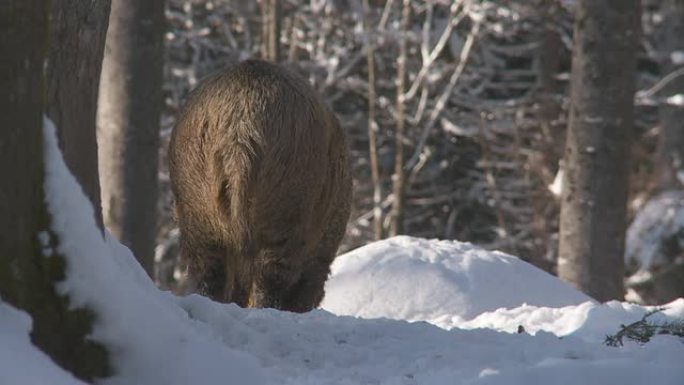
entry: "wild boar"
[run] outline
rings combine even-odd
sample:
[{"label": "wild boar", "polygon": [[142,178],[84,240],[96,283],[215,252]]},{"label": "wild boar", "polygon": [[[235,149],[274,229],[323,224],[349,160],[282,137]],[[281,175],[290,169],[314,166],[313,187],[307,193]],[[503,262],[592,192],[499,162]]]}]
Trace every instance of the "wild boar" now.
[{"label": "wild boar", "polygon": [[298,312],[310,311],[322,301],[324,284],[344,233],[350,212],[352,182],[349,172],[346,137],[335,115],[302,77],[284,67],[258,60],[248,60],[208,77],[190,95],[172,133],[168,157],[176,214],[181,234],[181,253],[188,268],[189,277],[199,291],[218,301],[234,302],[243,307],[267,307]]}]

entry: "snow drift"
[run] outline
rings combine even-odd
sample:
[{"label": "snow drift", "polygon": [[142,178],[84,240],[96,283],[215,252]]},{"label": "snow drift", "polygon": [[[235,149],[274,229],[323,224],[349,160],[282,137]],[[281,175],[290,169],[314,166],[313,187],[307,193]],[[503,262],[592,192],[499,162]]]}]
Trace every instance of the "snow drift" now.
[{"label": "snow drift", "polygon": [[555,307],[582,303],[591,299],[558,279],[515,257],[499,252],[487,251],[467,243],[452,241],[433,241],[403,236],[399,236],[362,247],[337,258],[331,268],[333,274],[326,284],[326,295],[320,307],[333,313],[369,318],[383,317],[413,321],[423,320],[438,323],[447,318],[455,322],[471,319],[484,312],[503,307],[511,308],[527,304],[531,305]]}]

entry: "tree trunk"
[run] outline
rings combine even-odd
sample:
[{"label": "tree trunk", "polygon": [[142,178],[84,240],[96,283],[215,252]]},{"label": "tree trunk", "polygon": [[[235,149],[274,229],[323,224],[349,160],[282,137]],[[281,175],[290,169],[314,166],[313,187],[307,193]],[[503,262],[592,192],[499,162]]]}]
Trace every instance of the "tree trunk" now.
[{"label": "tree trunk", "polygon": [[280,34],[282,14],[282,10],[280,0],[262,0],[262,58],[276,63],[280,61]]},{"label": "tree trunk", "polygon": [[373,44],[370,6],[368,0],[363,0],[364,12],[364,26],[367,37],[366,49],[368,78],[368,127],[369,149],[369,166],[371,170],[371,177],[373,185],[373,239],[378,240],[382,239],[382,190],[380,178],[377,144],[377,124],[375,118],[375,101],[376,97],[375,84],[375,71],[374,48]]},{"label": "tree trunk", "polygon": [[41,73],[46,50],[44,35],[48,24],[46,7],[49,3],[43,0],[14,0],[0,4],[0,54],[3,58],[0,62],[0,111],[0,200],[0,295],[5,301],[18,302],[20,288],[10,266],[15,261],[29,257],[33,251],[31,247],[42,223],[35,213],[38,207],[42,207],[42,138],[41,134],[44,86],[43,76],[35,76]]},{"label": "tree trunk", "polygon": [[[556,28],[558,22],[557,9],[558,5],[556,1],[550,0],[536,0],[534,4],[536,8],[538,20],[540,24],[538,31],[537,69],[538,77],[538,102],[539,106],[538,117],[542,132],[547,143],[555,149],[560,141],[556,140],[556,136],[561,133],[554,129],[552,122],[558,119],[561,110],[560,101],[557,97],[562,90],[556,77],[560,71],[563,45],[561,37]],[[559,147],[557,155],[561,156],[562,148]]]},{"label": "tree trunk", "polygon": [[[665,190],[675,188],[683,188],[684,180],[679,180],[678,175],[684,175],[684,138],[684,105],[667,100],[676,94],[684,95],[684,76],[680,76],[669,83],[659,94],[663,101],[660,107],[661,141],[658,163],[659,177],[659,190]],[[684,55],[684,0],[666,0],[663,5],[663,14],[665,18],[663,22],[664,31],[661,50],[666,58],[663,68],[665,74],[684,68],[684,63],[673,61],[673,55]]]},{"label": "tree trunk", "polygon": [[79,182],[93,204],[97,222],[102,225],[96,135],[96,116],[98,87],[110,8],[110,0],[91,1],[71,0],[51,1],[50,41],[46,74],[48,95],[47,106],[47,113],[57,127],[60,146],[68,166]]},{"label": "tree trunk", "polygon": [[164,1],[117,0],[113,3],[100,85],[97,125],[100,165],[100,180],[102,187],[102,202],[104,223],[111,233],[131,249],[149,275],[153,276],[158,188],[158,155],[160,120],[163,99],[162,87],[164,15]]},{"label": "tree trunk", "polygon": [[411,4],[410,0],[404,0],[402,5],[401,34],[399,52],[399,56],[397,59],[397,94],[396,99],[397,109],[397,125],[395,141],[395,169],[393,177],[393,199],[389,235],[394,236],[403,233],[404,202],[405,188],[404,153],[404,145],[406,114],[405,91],[407,51],[407,36],[409,25],[409,21]]},{"label": "tree trunk", "polygon": [[628,182],[630,137],[631,138],[636,59],[640,27],[640,6],[638,0],[580,0],[577,5],[572,71],[571,106],[565,154],[565,175],[560,219],[559,276],[584,292],[600,301],[623,298],[623,258]]},{"label": "tree trunk", "polygon": [[44,198],[44,167],[42,133],[45,92],[44,63],[48,53],[50,0],[8,0],[0,4],[0,85],[0,146],[0,214],[0,299],[29,313],[33,321],[31,336],[32,342],[46,353],[59,365],[87,382],[110,373],[107,351],[87,337],[92,333],[93,313],[87,309],[72,309],[67,298],[56,293],[55,284],[65,278],[65,258],[60,255],[45,256],[42,251],[47,247],[55,248],[59,241],[49,227],[50,221]]}]

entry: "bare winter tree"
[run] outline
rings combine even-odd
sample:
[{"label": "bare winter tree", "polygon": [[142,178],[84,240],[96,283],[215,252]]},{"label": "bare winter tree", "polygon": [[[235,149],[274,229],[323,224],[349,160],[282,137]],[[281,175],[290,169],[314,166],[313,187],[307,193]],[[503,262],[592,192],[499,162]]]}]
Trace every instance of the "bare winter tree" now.
[{"label": "bare winter tree", "polygon": [[109,231],[132,250],[149,275],[153,276],[158,180],[158,154],[160,119],[162,104],[163,34],[165,28],[164,1],[119,0],[113,3],[100,84],[97,130],[100,161],[100,179],[102,186],[102,202],[104,222]]},{"label": "bare winter tree", "polygon": [[380,177],[377,147],[377,137],[376,132],[378,128],[376,120],[376,114],[375,103],[376,99],[375,78],[375,64],[374,53],[373,28],[371,22],[371,13],[368,0],[364,0],[363,4],[364,8],[364,27],[366,35],[366,49],[368,80],[368,122],[369,164],[373,187],[373,238],[379,241],[382,237],[383,232],[382,221],[382,187]]},{"label": "bare winter tree", "polygon": [[[75,6],[75,2],[53,2],[41,0],[8,0],[0,4],[0,83],[3,90],[0,95],[0,177],[3,181],[0,189],[0,298],[30,314],[33,322],[31,336],[32,342],[52,358],[55,362],[86,382],[109,374],[107,350],[89,338],[94,320],[94,312],[83,308],[73,308],[68,298],[56,292],[55,284],[65,278],[65,258],[61,255],[43,256],[43,249],[50,247],[55,250],[60,241],[50,229],[50,216],[45,205],[43,183],[43,115],[50,109],[54,118],[65,125],[60,131],[61,142],[73,165],[75,161],[87,163],[94,152],[85,151],[84,143],[89,143],[89,132],[94,133],[94,125],[87,127],[88,116],[94,117],[94,96],[90,84],[84,84],[89,75],[99,76],[99,58],[90,50],[97,51],[98,41],[93,31],[106,30],[106,20],[98,17],[108,15],[109,5],[103,1],[89,9]],[[98,190],[96,169],[90,169],[91,174],[85,174],[85,168],[80,168],[79,180],[91,182],[89,193]],[[74,16],[69,13],[74,11],[91,25],[64,25]],[[94,45],[77,51],[63,51],[75,48],[72,44],[78,41],[79,36]],[[68,80],[67,75],[81,74],[85,80]],[[46,89],[51,91],[48,100],[52,105],[46,105]],[[82,158],[77,158],[76,148],[80,149]],[[46,58],[51,67],[44,71]],[[57,94],[67,99],[55,101]]]},{"label": "bare winter tree", "polygon": [[559,261],[558,272],[560,277],[600,301],[623,298],[623,255],[628,185],[629,155],[635,82],[636,54],[640,33],[640,5],[638,0],[608,0],[604,1],[580,0],[577,4],[575,26],[571,92],[571,106],[565,156],[565,172],[560,223]]},{"label": "bare winter tree", "polygon": [[404,208],[406,187],[404,165],[404,148],[406,119],[406,97],[405,93],[407,52],[407,38],[411,8],[410,0],[404,0],[402,5],[401,28],[401,35],[397,60],[397,77],[396,82],[397,86],[396,99],[396,121],[397,123],[395,136],[395,166],[392,183],[393,187],[393,199],[390,220],[389,236],[394,236],[403,233]]}]

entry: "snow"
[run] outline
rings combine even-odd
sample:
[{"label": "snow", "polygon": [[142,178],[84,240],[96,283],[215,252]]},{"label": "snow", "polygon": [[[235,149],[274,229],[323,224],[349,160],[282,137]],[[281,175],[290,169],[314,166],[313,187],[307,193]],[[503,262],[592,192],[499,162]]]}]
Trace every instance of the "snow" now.
[{"label": "snow", "polygon": [[263,376],[254,358],[229,348],[216,340],[211,332],[195,324],[186,311],[176,305],[172,296],[158,291],[129,250],[109,237],[103,238],[96,226],[92,208],[75,178],[69,173],[58,147],[54,126],[46,118],[44,126],[46,173],[45,189],[48,209],[52,217],[51,229],[59,236],[58,253],[67,257],[66,279],[58,285],[58,290],[69,296],[74,306],[89,306],[100,316],[93,332],[92,338],[105,344],[110,350],[117,375],[106,384],[187,384],[200,377],[203,384],[224,384],[228,378],[238,383],[263,384]]},{"label": "snow", "polygon": [[561,197],[563,189],[563,185],[564,171],[562,166],[560,164],[557,172],[552,183],[547,186],[548,190],[556,197]]},{"label": "snow", "polygon": [[[618,302],[597,304],[550,276],[509,255],[486,251],[465,243],[399,237],[372,244],[342,256],[334,264],[323,309],[300,315],[268,309],[243,309],[231,304],[219,304],[197,295],[179,297],[157,290],[129,251],[107,235],[104,240],[94,224],[92,208],[61,159],[51,123],[46,123],[46,194],[54,230],[61,242],[56,251],[68,257],[67,279],[58,287],[79,305],[92,307],[99,315],[92,338],[106,345],[111,352],[116,375],[98,382],[102,384],[268,384],[303,385],[348,384],[425,385],[450,384],[640,384],[649,383],[680,385],[684,377],[684,344],[676,337],[660,335],[644,346],[628,342],[621,349],[603,346],[604,335],[618,331],[619,325],[638,321],[650,308]],[[0,301],[0,384],[82,384],[52,362],[29,342],[30,316]],[[655,319],[668,320],[684,317],[684,298],[671,303]],[[522,324],[526,332],[515,333]],[[44,253],[49,259],[55,250]],[[356,316],[385,318],[365,319]]]},{"label": "snow", "polygon": [[556,278],[517,258],[500,252],[490,252],[467,243],[452,241],[432,241],[404,236],[400,236],[367,245],[337,258],[331,268],[332,276],[326,284],[326,295],[320,307],[333,313],[368,318],[384,317],[393,319],[413,321],[423,320],[442,326],[454,325],[463,320],[471,319],[484,312],[495,310],[500,307],[516,307],[524,304],[555,307],[581,303],[591,299]]},{"label": "snow", "polygon": [[681,107],[684,106],[684,94],[676,94],[671,96],[666,99],[666,103],[673,106],[677,106]]},{"label": "snow", "polygon": [[4,303],[0,299],[0,384],[62,385],[68,385],[85,384],[60,368],[47,356],[31,344],[29,333],[31,329],[32,321],[27,314]]},{"label": "snow", "polygon": [[684,64],[684,51],[674,51],[670,53],[670,59],[673,65],[680,65]]}]

